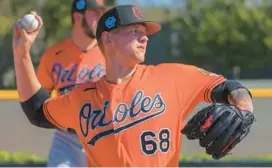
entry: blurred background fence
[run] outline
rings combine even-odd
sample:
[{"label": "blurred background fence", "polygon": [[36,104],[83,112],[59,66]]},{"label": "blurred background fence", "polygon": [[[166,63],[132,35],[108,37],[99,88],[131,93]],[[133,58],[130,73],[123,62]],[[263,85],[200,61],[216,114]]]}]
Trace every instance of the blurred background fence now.
[{"label": "blurred background fence", "polygon": [[[272,0],[267,0],[105,0],[109,5],[120,4],[135,4],[143,10],[146,18],[160,22],[163,28],[159,34],[150,37],[145,64],[157,64],[163,62],[179,62],[193,64],[211,71],[222,74],[231,79],[238,79],[253,90],[255,96],[254,101],[256,108],[257,123],[248,139],[233,151],[233,156],[248,158],[253,156],[262,162],[272,159],[272,148],[270,144],[272,137],[270,130],[272,114],[270,111],[272,99],[272,60]],[[1,110],[0,117],[1,124],[0,131],[1,135],[0,142],[0,161],[5,162],[13,157],[7,153],[22,152],[32,153],[46,159],[52,136],[52,130],[40,129],[30,125],[21,111],[18,103],[12,99],[16,98],[16,92],[6,90],[15,90],[15,84],[11,43],[12,35],[12,26],[17,19],[34,8],[42,17],[44,21],[44,27],[38,37],[31,51],[35,67],[37,67],[41,55],[46,48],[63,39],[71,34],[71,19],[70,12],[71,0],[0,0],[0,90],[0,106]],[[185,139],[181,152],[187,154],[198,155],[204,152],[195,141],[190,142]],[[190,158],[191,161],[200,161],[196,158]],[[31,156],[33,161],[38,158]],[[16,159],[20,161],[21,156]]]}]

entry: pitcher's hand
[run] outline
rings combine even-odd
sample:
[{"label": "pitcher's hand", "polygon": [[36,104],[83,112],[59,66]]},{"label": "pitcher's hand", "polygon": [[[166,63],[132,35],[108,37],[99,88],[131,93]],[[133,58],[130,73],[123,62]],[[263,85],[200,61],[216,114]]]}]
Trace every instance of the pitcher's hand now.
[{"label": "pitcher's hand", "polygon": [[43,24],[43,22],[40,16],[35,12],[29,12],[34,15],[36,15],[35,16],[39,23],[39,26],[36,32],[28,33],[21,27],[19,21],[21,20],[18,20],[14,26],[13,31],[13,43],[12,41],[13,53],[14,57],[21,55],[30,51],[30,49],[36,38]]}]

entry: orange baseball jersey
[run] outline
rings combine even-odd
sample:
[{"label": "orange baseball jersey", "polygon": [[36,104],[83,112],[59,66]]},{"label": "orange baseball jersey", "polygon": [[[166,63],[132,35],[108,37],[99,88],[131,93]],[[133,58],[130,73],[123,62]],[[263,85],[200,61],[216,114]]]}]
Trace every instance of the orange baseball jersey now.
[{"label": "orange baseball jersey", "polygon": [[105,73],[104,58],[98,46],[86,52],[81,51],[72,41],[71,38],[68,38],[49,48],[43,55],[41,59],[39,67],[38,66],[37,76],[41,84],[44,88],[50,92],[53,90],[56,90],[57,94],[60,95],[68,92],[78,84],[81,84],[85,82],[94,82],[101,78]]},{"label": "orange baseball jersey", "polygon": [[87,159],[90,166],[178,166],[181,142],[181,134],[180,132],[184,125],[184,120],[197,104],[203,101],[207,102],[211,102],[210,95],[213,88],[227,79],[222,76],[214,74],[190,65],[178,64],[162,64],[155,66],[151,66],[139,65],[133,76],[125,82],[116,85],[108,83],[103,76],[97,83],[87,83],[77,87],[70,93],[60,97],[48,99],[44,105],[44,113],[48,120],[61,129],[66,129],[71,128],[75,129],[87,153]]}]

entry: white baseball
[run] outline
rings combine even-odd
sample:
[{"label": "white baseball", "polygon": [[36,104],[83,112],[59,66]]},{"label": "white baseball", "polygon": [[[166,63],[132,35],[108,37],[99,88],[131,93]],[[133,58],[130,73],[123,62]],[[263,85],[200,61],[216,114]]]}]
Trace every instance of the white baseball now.
[{"label": "white baseball", "polygon": [[34,32],[38,29],[39,25],[39,21],[37,20],[33,14],[28,14],[24,16],[19,22],[22,27],[23,28],[29,33]]}]

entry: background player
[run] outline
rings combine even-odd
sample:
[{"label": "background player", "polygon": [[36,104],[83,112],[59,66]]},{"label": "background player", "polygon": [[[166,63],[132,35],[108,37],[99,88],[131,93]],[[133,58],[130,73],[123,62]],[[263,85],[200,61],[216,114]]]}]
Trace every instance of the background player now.
[{"label": "background player", "polygon": [[[45,51],[41,59],[37,74],[39,80],[42,86],[49,92],[56,90],[58,95],[61,95],[66,93],[73,89],[75,85],[90,81],[97,81],[101,76],[105,74],[104,65],[104,59],[100,51],[95,38],[95,34],[98,20],[107,8],[102,3],[102,1],[90,0],[73,0],[71,14],[73,26],[72,35],[66,39],[54,45]],[[82,167],[80,166],[86,167],[86,155],[84,150],[82,147],[76,134],[73,130],[63,130],[57,129],[54,135],[47,164],[48,167]],[[40,127],[50,127],[44,125]]]},{"label": "background player", "polygon": [[[181,64],[162,64],[155,66],[138,65],[144,60],[148,36],[160,31],[160,25],[154,22],[145,21],[139,10],[135,6],[126,5],[113,8],[104,14],[99,22],[96,35],[106,60],[106,76],[102,77],[98,82],[82,84],[65,95],[50,99],[49,96],[36,79],[29,52],[31,46],[37,34],[27,34],[16,26],[14,33],[13,46],[18,93],[23,110],[30,119],[36,122],[50,122],[59,128],[66,130],[72,128],[77,132],[88,156],[88,166],[177,166],[179,159],[181,140],[180,131],[184,125],[184,121],[189,112],[199,103],[203,101],[210,102],[214,101],[233,104],[248,114],[253,110],[253,104],[248,90],[237,82],[227,80],[222,76],[207,72],[194,66]],[[236,121],[240,121],[238,116],[230,110],[220,111]],[[224,123],[230,120],[223,115],[218,123]],[[230,130],[235,129],[234,125],[229,125]]]}]

